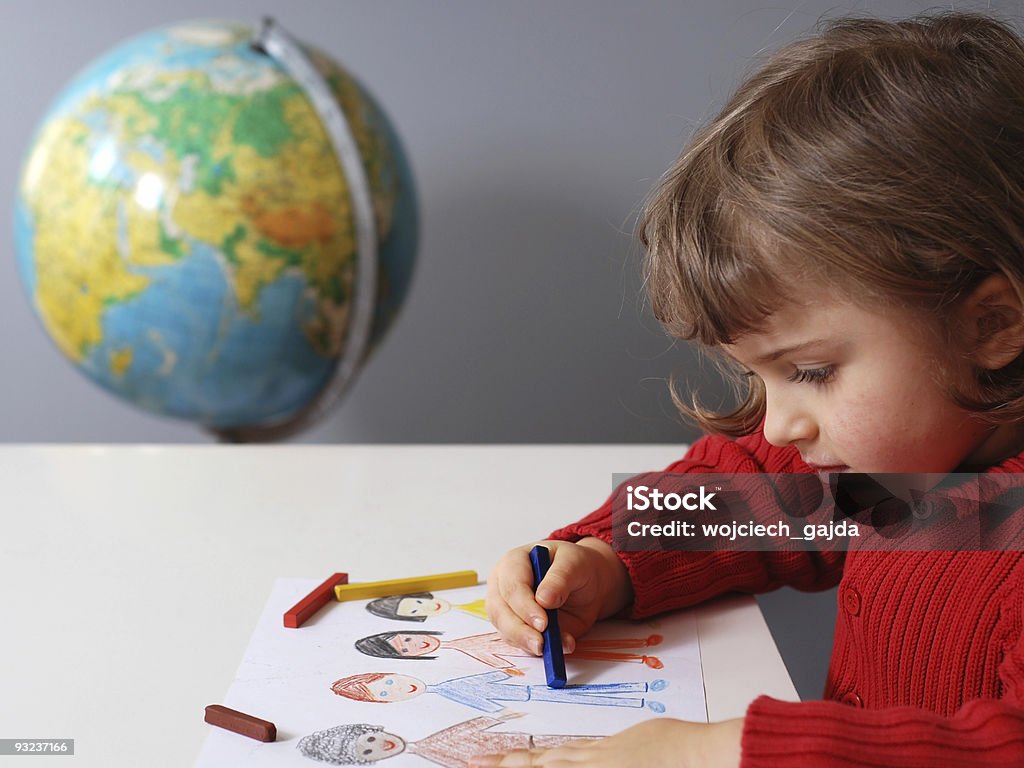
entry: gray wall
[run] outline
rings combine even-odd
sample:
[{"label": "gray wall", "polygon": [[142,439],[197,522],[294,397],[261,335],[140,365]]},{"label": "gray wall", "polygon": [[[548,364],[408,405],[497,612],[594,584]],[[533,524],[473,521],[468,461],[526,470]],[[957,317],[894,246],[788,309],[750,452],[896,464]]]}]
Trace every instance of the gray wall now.
[{"label": "gray wall", "polygon": [[[0,129],[0,237],[7,257],[0,260],[0,441],[205,442],[211,438],[192,426],[140,413],[96,388],[63,360],[35,321],[17,278],[9,216],[20,162],[36,123],[57,91],[77,69],[128,35],[181,18],[220,17],[248,20],[269,12],[297,36],[336,56],[368,85],[396,122],[412,158],[422,202],[423,235],[418,267],[407,308],[343,405],[300,442],[685,442],[696,435],[677,420],[665,391],[665,377],[673,370],[700,377],[692,352],[666,340],[642,305],[630,228],[643,196],[697,124],[708,117],[764,49],[774,48],[813,26],[820,16],[856,12],[900,17],[933,7],[930,2],[677,2],[642,0],[463,2],[292,0],[61,1],[3,2],[0,6],[0,44],[5,112]],[[819,695],[835,613],[832,593],[810,597],[781,592],[763,602],[803,695]],[[954,3],[959,8],[991,7],[1015,19],[1020,2]]]}]

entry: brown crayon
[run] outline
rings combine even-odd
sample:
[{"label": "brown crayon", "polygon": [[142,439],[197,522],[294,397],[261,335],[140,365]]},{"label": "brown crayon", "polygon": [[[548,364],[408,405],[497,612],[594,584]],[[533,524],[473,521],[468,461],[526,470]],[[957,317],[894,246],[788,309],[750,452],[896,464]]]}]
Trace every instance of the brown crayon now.
[{"label": "brown crayon", "polygon": [[205,722],[263,742],[272,742],[276,740],[276,727],[273,723],[220,705],[214,704],[206,706],[205,713]]}]

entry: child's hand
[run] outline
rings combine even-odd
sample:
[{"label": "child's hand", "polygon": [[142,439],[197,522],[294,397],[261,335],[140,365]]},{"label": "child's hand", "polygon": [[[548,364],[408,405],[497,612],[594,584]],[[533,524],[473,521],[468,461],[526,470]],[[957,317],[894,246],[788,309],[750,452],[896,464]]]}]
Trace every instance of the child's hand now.
[{"label": "child's hand", "polygon": [[506,641],[538,655],[542,652],[543,639],[540,633],[547,625],[546,609],[558,609],[563,645],[569,654],[574,650],[576,639],[587,631],[597,619],[613,615],[632,603],[632,589],[626,569],[609,545],[599,539],[587,538],[577,543],[558,541],[539,541],[551,551],[550,569],[534,595],[532,569],[529,557],[533,544],[525,545],[511,550],[499,560],[488,578],[487,607],[489,618]]},{"label": "child's hand", "polygon": [[517,750],[504,755],[489,755],[470,758],[470,768],[527,768],[531,766],[550,768],[582,765],[599,768],[736,768],[740,761],[740,742],[743,720],[739,719],[710,724],[696,723],[667,719],[656,719],[639,724],[617,734],[603,739],[574,741],[553,749]]}]

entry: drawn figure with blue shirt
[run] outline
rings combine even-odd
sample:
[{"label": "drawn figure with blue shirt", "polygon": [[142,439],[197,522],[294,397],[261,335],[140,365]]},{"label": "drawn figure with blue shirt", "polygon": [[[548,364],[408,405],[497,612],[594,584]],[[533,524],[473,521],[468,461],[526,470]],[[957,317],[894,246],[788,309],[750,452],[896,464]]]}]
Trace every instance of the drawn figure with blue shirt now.
[{"label": "drawn figure with blue shirt", "polygon": [[647,708],[658,713],[666,712],[664,704],[641,697],[620,694],[642,694],[665,689],[669,683],[661,679],[650,682],[631,682],[577,685],[556,689],[543,685],[533,685],[504,682],[512,678],[502,670],[455,678],[435,684],[428,684],[412,676],[390,673],[363,673],[337,680],[331,687],[334,693],[358,701],[385,703],[407,700],[427,692],[439,694],[450,700],[484,712],[497,713],[505,709],[505,705],[498,702],[517,702],[537,701],[611,707]]}]

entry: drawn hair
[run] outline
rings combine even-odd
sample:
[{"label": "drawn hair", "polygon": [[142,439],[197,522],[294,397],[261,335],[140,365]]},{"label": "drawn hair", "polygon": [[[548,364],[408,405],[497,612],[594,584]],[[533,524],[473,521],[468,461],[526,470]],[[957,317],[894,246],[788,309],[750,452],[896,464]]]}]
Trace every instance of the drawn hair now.
[{"label": "drawn hair", "polygon": [[306,757],[336,765],[369,765],[377,761],[364,759],[356,753],[356,740],[363,735],[385,731],[383,726],[364,724],[341,725],[305,736],[298,742],[297,749]]},{"label": "drawn hair", "polygon": [[379,617],[405,621],[422,622],[426,620],[427,616],[400,616],[397,612],[398,605],[404,598],[418,598],[433,599],[433,594],[429,592],[419,592],[373,599],[365,607],[370,613]]},{"label": "drawn hair", "polygon": [[353,700],[377,703],[390,703],[382,702],[374,697],[368,685],[388,676],[391,673],[362,673],[337,680],[332,684],[331,689],[334,693]]},{"label": "drawn hair", "polygon": [[356,649],[367,655],[382,658],[389,658],[419,660],[428,660],[437,658],[436,656],[418,655],[412,656],[400,654],[389,642],[398,634],[423,636],[428,635],[438,636],[444,633],[438,631],[412,630],[406,631],[398,631],[384,632],[358,639],[354,644]]},{"label": "drawn hair", "polygon": [[1000,370],[964,369],[971,338],[956,325],[956,308],[985,277],[1002,272],[1020,297],[1024,289],[1024,43],[1007,24],[979,13],[946,13],[893,22],[871,19],[840,19],[826,23],[817,35],[782,47],[739,87],[716,118],[698,131],[649,196],[636,229],[645,248],[644,277],[653,312],[671,335],[700,343],[734,386],[740,405],[721,414],[671,389],[677,408],[707,431],[736,436],[754,431],[765,416],[765,390],[759,378],[747,376],[717,348],[761,327],[768,316],[794,299],[790,291],[799,284],[821,284],[872,308],[897,308],[920,313],[922,330],[936,349],[936,377],[953,401],[990,425],[1024,418],[1024,361],[1020,358]]}]

